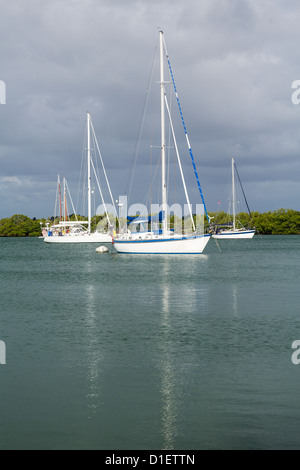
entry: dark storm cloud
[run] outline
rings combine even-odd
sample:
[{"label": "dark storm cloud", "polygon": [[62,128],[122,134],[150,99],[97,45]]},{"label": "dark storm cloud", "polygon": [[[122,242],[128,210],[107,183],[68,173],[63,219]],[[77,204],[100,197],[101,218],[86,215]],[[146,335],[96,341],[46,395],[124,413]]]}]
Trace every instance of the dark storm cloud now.
[{"label": "dark storm cloud", "polygon": [[[6,105],[0,105],[0,174],[1,218],[17,212],[39,217],[53,215],[57,173],[64,175],[76,192],[80,171],[85,113],[90,110],[115,198],[126,191],[159,27],[165,30],[165,36],[201,180],[209,209],[214,211],[219,200],[226,200],[229,167],[231,155],[236,158],[251,206],[255,210],[271,210],[281,207],[298,208],[300,125],[300,108],[291,103],[291,83],[300,77],[298,49],[300,10],[297,2],[229,0],[104,1],[94,0],[15,0],[8,2],[1,1],[0,62],[0,80],[5,81],[7,89]],[[144,173],[147,169],[148,155],[142,154],[137,164],[134,200],[143,202]],[[184,164],[190,186],[195,186],[188,159]]]}]

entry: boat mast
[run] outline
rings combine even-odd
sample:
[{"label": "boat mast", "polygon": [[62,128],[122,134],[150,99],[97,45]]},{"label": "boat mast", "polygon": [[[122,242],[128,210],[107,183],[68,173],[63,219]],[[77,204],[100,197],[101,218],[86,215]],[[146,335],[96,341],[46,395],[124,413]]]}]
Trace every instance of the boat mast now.
[{"label": "boat mast", "polygon": [[232,189],[233,207],[233,229],[235,232],[236,228],[236,207],[235,205],[236,203],[235,198],[236,200],[235,187],[235,162],[233,158],[232,159]]},{"label": "boat mast", "polygon": [[68,218],[67,214],[68,210],[67,209],[67,205],[66,188],[66,180],[64,177],[63,181],[64,191],[64,213],[65,211],[64,217],[66,223]]},{"label": "boat mast", "polygon": [[58,182],[59,196],[59,200],[60,216],[60,221],[62,221],[63,220],[62,215],[62,207],[61,190],[60,177],[58,174]]},{"label": "boat mast", "polygon": [[90,138],[90,115],[91,114],[87,113],[87,148],[88,168],[88,233],[91,233],[91,159]]},{"label": "boat mast", "polygon": [[162,224],[163,222],[162,231],[164,235],[167,231],[167,197],[166,174],[166,150],[165,127],[165,91],[164,68],[164,52],[163,35],[163,31],[160,31],[160,75],[161,97],[161,148],[162,170],[162,209],[164,218]]}]

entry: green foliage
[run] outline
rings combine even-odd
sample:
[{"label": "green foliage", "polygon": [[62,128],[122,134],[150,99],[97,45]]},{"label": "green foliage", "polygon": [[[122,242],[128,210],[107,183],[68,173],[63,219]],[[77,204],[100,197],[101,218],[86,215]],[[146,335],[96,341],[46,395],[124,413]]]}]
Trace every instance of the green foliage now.
[{"label": "green foliage", "polygon": [[[255,212],[252,213],[253,222],[248,213],[241,213],[237,215],[237,219],[242,227],[249,228],[255,228],[257,232],[261,234],[280,235],[300,234],[300,211],[296,211],[291,209],[279,209],[272,212],[271,211],[263,213]],[[41,235],[41,230],[40,221],[44,227],[47,221],[44,219],[36,220],[36,218],[31,219],[26,216],[17,214],[9,218],[0,220],[0,237],[36,237]],[[224,212],[216,212],[214,213],[209,213],[209,217],[213,217],[212,224],[227,224],[233,219]],[[104,214],[92,218],[92,230],[96,229],[99,223],[107,228],[107,222]],[[172,228],[175,224],[174,216],[170,216],[170,222]],[[79,220],[86,220],[85,216],[77,216]],[[207,230],[209,225],[205,219],[205,226]],[[70,216],[70,220],[75,220],[75,216]],[[59,219],[55,220],[58,224]],[[51,221],[53,223],[54,219],[53,217]]]},{"label": "green foliage", "polygon": [[41,235],[41,230],[39,221],[31,219],[29,217],[22,215],[15,215],[10,218],[0,220],[0,237],[26,237],[31,236],[33,237]]},{"label": "green foliage", "polygon": [[[107,218],[105,214],[101,214],[103,215],[99,215],[92,217],[91,224],[91,230],[92,232],[98,230],[102,232],[103,231],[104,232],[109,231],[108,222]],[[113,216],[109,214],[109,216],[113,221]]]},{"label": "green foliage", "polygon": [[300,212],[295,210],[287,209],[280,209],[273,212],[269,212],[262,214],[255,212],[253,216],[254,221],[257,231],[263,234],[270,234],[274,235],[285,234],[300,234]]},{"label": "green foliage", "polygon": [[[271,211],[264,213],[254,212],[252,213],[253,223],[248,213],[241,213],[237,215],[237,220],[239,221],[240,225],[246,228],[255,228],[257,232],[261,234],[280,235],[300,234],[300,212],[290,209],[279,209],[272,212]],[[210,217],[215,217],[211,220],[215,224],[226,224],[233,219],[223,212],[218,212],[216,213],[209,213]]]}]

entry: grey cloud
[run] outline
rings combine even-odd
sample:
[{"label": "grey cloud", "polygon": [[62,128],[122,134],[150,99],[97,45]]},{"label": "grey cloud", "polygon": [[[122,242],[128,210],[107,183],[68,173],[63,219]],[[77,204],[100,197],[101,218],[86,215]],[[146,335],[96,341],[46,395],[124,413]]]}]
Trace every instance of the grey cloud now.
[{"label": "grey cloud", "polygon": [[[291,82],[300,78],[298,45],[300,12],[297,2],[229,0],[174,0],[154,1],[44,0],[15,0],[9,3],[1,0],[0,63],[0,79],[5,81],[7,89],[7,104],[0,106],[0,179],[1,217],[17,212],[38,217],[52,215],[57,173],[64,174],[75,192],[79,181],[85,113],[90,110],[115,197],[126,190],[159,26],[163,28],[192,145],[209,210],[216,210],[216,203],[227,190],[226,177],[232,155],[239,163],[251,207],[256,210],[271,210],[284,206],[298,209],[297,176],[300,172],[299,153],[299,136],[300,108],[291,103]],[[152,133],[150,125],[146,130],[143,142],[148,150],[143,151],[137,165],[133,198],[142,201],[149,178],[144,174],[150,169],[148,136]],[[184,166],[193,196],[196,200],[195,183],[188,159],[184,160]]]}]

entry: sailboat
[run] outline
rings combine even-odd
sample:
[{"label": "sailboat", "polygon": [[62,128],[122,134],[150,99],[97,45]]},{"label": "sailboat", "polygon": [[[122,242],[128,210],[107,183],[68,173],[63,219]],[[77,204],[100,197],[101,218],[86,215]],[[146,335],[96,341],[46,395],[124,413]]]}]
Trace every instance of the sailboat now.
[{"label": "sailboat", "polygon": [[[65,203],[65,216],[63,221],[62,218],[62,210],[60,206],[60,220],[58,224],[54,225],[49,229],[47,234],[44,238],[45,243],[112,243],[112,238],[110,233],[104,233],[96,231],[92,232],[91,228],[92,216],[92,188],[91,183],[92,169],[94,172],[104,207],[106,207],[101,189],[91,154],[91,131],[92,131],[100,157],[106,181],[112,202],[114,206],[114,202],[107,176],[99,149],[91,119],[90,114],[87,112],[87,168],[88,204],[88,220],[84,221],[67,221],[67,215],[66,202]],[[109,228],[111,225],[109,215],[105,208],[105,213]],[[65,191],[64,189],[64,202],[66,200]],[[60,185],[59,187],[59,195],[60,193]]]},{"label": "sailboat", "polygon": [[[233,217],[232,228],[222,229],[217,228],[216,232],[212,236],[213,238],[218,239],[252,239],[255,234],[255,230],[250,230],[243,228],[238,228],[237,222],[236,209],[236,196],[235,177],[235,173],[237,171],[236,164],[234,158],[232,158],[231,166],[232,172],[232,205]],[[251,213],[246,199],[245,197],[246,202],[249,213],[252,219]],[[244,192],[242,187],[244,198],[245,196]],[[239,177],[238,173],[237,173],[238,177]]]},{"label": "sailboat", "polygon": [[[119,253],[136,254],[202,254],[210,238],[210,235],[197,232],[194,222],[191,205],[188,195],[181,164],[168,102],[165,88],[166,84],[164,73],[165,58],[166,58],[170,73],[171,81],[175,90],[176,96],[188,146],[205,211],[208,218],[208,216],[194,160],[184,120],[180,103],[168,54],[166,48],[163,31],[159,31],[160,69],[160,99],[161,121],[161,192],[162,203],[161,206],[162,210],[155,216],[159,218],[160,230],[155,230],[133,233],[127,230],[125,233],[121,233],[116,236],[113,241],[115,249]],[[168,223],[167,218],[168,214],[167,191],[166,162],[166,131],[165,127],[166,113],[167,112],[175,150],[179,166],[190,216],[192,227],[191,233],[187,234],[179,233],[168,229]],[[151,215],[143,221],[148,225],[152,216]],[[143,222],[138,220],[139,223]]]}]

